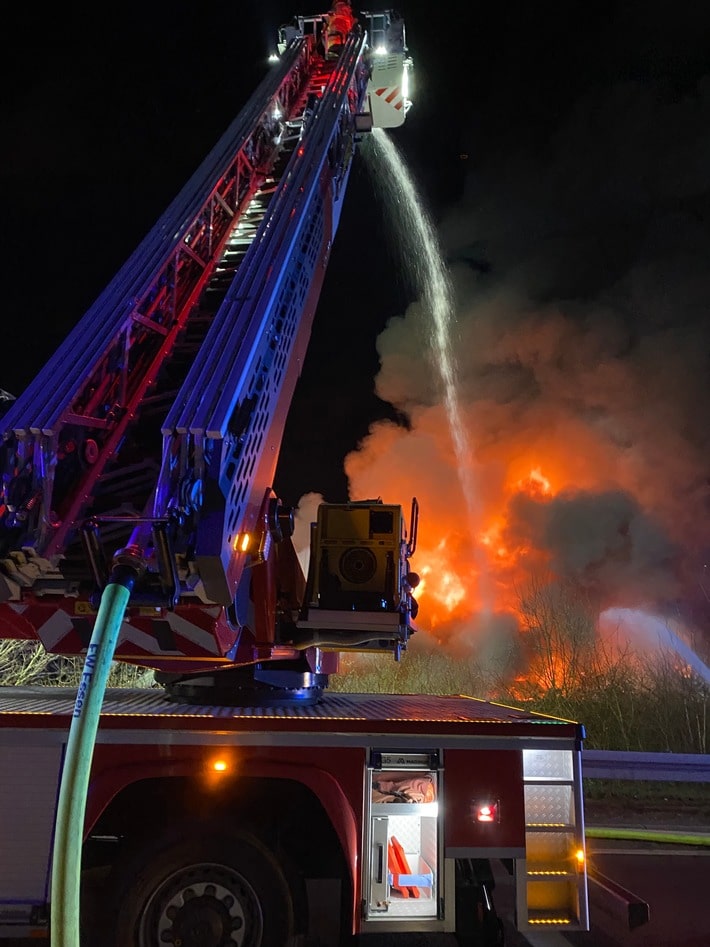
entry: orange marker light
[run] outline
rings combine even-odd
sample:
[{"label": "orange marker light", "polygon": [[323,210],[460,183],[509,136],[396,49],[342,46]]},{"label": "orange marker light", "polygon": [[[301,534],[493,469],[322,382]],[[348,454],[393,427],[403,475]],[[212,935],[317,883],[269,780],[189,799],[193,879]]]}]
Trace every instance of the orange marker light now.
[{"label": "orange marker light", "polygon": [[249,548],[251,541],[250,533],[245,533],[243,534],[237,534],[234,540],[233,545],[234,550],[237,551],[246,552]]},{"label": "orange marker light", "polygon": [[215,747],[202,761],[201,774],[203,787],[207,790],[217,792],[226,790],[239,775],[241,761],[238,753],[225,747]]}]

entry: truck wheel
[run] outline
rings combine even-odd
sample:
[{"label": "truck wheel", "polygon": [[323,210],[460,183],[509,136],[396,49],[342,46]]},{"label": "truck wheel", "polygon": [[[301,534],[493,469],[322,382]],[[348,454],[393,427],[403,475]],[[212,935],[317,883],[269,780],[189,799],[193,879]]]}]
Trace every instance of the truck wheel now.
[{"label": "truck wheel", "polygon": [[159,947],[164,944],[185,947],[285,947],[293,933],[294,908],[287,883],[274,857],[255,839],[225,834],[188,835],[137,849],[115,865],[109,886],[111,905],[107,917],[116,918],[114,930],[105,932],[104,942],[120,947]]}]

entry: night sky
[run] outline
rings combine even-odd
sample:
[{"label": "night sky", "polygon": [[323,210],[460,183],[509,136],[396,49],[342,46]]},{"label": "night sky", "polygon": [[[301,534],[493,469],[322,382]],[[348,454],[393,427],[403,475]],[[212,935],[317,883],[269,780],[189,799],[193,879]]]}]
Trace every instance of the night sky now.
[{"label": "night sky", "polygon": [[[426,3],[401,5],[415,67],[414,103],[404,128],[392,133],[435,224],[456,292],[455,341],[462,410],[474,450],[479,504],[496,514],[476,525],[506,548],[541,550],[558,573],[579,579],[606,605],[693,603],[696,618],[705,596],[708,496],[710,280],[710,11],[701,3]],[[92,20],[55,7],[44,13],[12,12],[7,25],[0,175],[3,220],[0,388],[19,393],[135,247],[243,105],[264,73],[278,24],[305,10],[281,2],[119,4]],[[289,503],[311,492],[333,501],[379,495],[403,504],[416,492],[426,518],[445,534],[458,488],[423,312],[390,223],[393,211],[377,198],[366,163],[357,156],[302,378],[292,410],[276,486]],[[510,486],[536,468],[553,486],[551,499]],[[474,556],[460,514],[449,541],[473,567]],[[461,635],[476,608],[438,623]]]}]

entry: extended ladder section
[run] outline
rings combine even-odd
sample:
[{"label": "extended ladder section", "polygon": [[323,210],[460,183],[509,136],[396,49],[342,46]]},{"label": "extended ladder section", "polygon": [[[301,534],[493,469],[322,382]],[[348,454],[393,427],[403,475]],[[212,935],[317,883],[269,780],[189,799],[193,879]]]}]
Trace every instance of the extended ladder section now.
[{"label": "extended ladder section", "polygon": [[78,540],[78,526],[87,514],[141,516],[149,512],[160,459],[160,423],[177,395],[187,367],[202,347],[226,289],[254,239],[268,207],[288,120],[297,120],[312,71],[313,49],[303,40],[289,48],[282,62],[268,75],[210,155],[28,388],[19,396],[2,421],[6,436],[4,465],[9,481],[4,498],[9,511],[3,519],[3,545],[16,549],[26,545],[43,557],[70,556]]},{"label": "extended ladder section", "polygon": [[[196,560],[208,599],[227,605],[231,602],[250,548],[243,549],[244,539],[256,531],[265,491],[273,480],[287,409],[304,358],[318,291],[338,221],[345,181],[352,155],[352,114],[347,106],[350,93],[361,103],[365,85],[362,64],[362,36],[351,35],[326,85],[315,114],[269,204],[269,208],[233,284],[214,320],[163,425],[163,459],[154,513],[158,517],[174,506],[181,484],[209,492],[209,513],[199,519]],[[350,122],[350,136],[343,126]]]},{"label": "extended ladder section", "polygon": [[[226,666],[300,655],[324,633],[323,622],[308,625],[306,612],[319,609],[318,596],[305,603],[305,577],[295,575],[296,556],[273,548],[291,535],[294,519],[271,491],[286,418],[302,366],[331,246],[337,230],[353,156],[362,132],[373,128],[373,73],[377,72],[365,31],[353,19],[351,32],[326,40],[323,16],[296,23],[278,61],[195,174],[28,388],[10,406],[2,419],[0,459],[0,636],[40,639],[50,651],[75,654],[87,646],[96,605],[109,577],[114,553],[126,546],[139,550],[147,568],[135,588],[115,654],[119,658],[184,673],[208,661]],[[410,611],[405,542],[396,517],[397,573],[386,608],[397,614],[382,637],[394,651],[405,642]],[[378,124],[399,124],[406,108],[394,95]],[[302,634],[294,633],[297,614],[305,622]],[[401,47],[394,56],[404,70],[405,53]],[[268,578],[252,567],[268,564]],[[290,632],[278,634],[283,618]]]}]

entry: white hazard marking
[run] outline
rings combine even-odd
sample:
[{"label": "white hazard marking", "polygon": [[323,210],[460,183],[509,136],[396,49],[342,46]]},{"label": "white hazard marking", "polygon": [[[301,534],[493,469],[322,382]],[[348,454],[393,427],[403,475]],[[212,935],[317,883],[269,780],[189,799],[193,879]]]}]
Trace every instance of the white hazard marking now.
[{"label": "white hazard marking", "polygon": [[204,651],[211,654],[219,655],[215,637],[210,633],[191,623],[176,614],[171,612],[167,616],[167,620],[173,631],[190,641]]},{"label": "white hazard marking", "polygon": [[175,650],[166,651],[160,648],[156,639],[153,635],[142,631],[129,623],[124,622],[121,626],[117,644],[117,647],[129,643],[138,646],[145,653],[181,656],[182,652]]},{"label": "white hazard marking", "polygon": [[[65,639],[75,630],[71,618],[64,610],[58,609],[37,629],[38,638],[49,652],[60,651]],[[209,632],[173,613],[169,613],[166,617],[171,628],[175,634],[189,641],[206,654],[221,656],[214,636]],[[137,646],[145,653],[180,656],[184,653],[178,649],[166,650],[160,647],[154,635],[143,631],[128,622],[124,621],[121,625],[117,641],[117,647],[129,644]],[[25,607],[21,607],[16,610],[20,613]],[[221,609],[216,608],[217,615]]]},{"label": "white hazard marking", "polygon": [[37,630],[37,635],[44,646],[49,652],[54,651],[61,640],[74,630],[70,616],[62,610],[58,608]]}]

